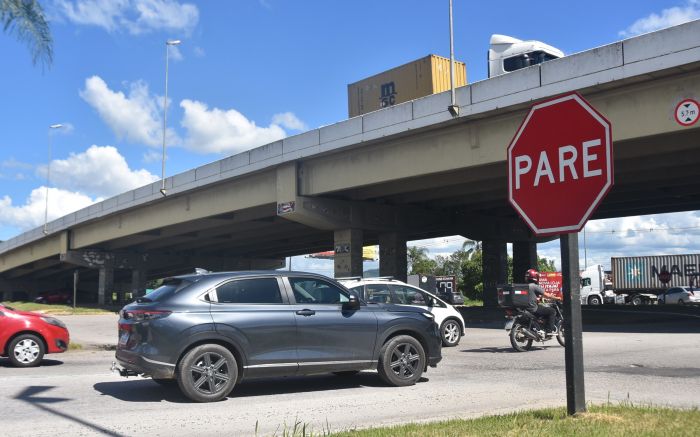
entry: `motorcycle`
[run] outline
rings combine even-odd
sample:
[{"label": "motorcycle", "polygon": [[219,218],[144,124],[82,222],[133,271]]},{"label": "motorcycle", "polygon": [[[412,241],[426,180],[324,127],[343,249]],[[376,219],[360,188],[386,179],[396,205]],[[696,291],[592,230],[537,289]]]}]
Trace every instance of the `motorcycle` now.
[{"label": "motorcycle", "polygon": [[545,343],[555,337],[561,346],[565,346],[562,305],[558,302],[549,305],[555,309],[555,326],[557,330],[556,334],[543,333],[546,322],[543,317],[534,315],[525,309],[515,308],[506,310],[506,318],[508,319],[505,326],[505,330],[509,332],[510,341],[513,348],[519,352],[524,352],[530,350],[534,341]]}]

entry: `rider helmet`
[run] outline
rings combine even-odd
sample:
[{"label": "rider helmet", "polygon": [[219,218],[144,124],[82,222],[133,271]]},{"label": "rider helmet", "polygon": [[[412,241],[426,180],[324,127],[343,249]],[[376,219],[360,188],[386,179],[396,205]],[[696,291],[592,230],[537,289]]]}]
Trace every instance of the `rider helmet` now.
[{"label": "rider helmet", "polygon": [[537,270],[533,269],[528,269],[525,275],[525,281],[529,283],[531,282],[537,284],[539,283],[539,273]]}]

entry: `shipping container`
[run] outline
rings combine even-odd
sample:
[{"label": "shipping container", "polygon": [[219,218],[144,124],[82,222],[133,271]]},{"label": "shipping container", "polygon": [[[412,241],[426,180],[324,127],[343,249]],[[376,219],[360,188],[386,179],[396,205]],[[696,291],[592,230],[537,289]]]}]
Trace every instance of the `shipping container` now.
[{"label": "shipping container", "polygon": [[662,292],[671,287],[690,285],[695,279],[700,271],[700,254],[687,254],[683,255],[642,256],[634,257],[611,257],[612,276],[615,292],[622,292],[645,291],[656,293]]},{"label": "shipping container", "polygon": [[[353,117],[400,103],[406,102],[433,94],[450,90],[450,59],[435,55],[428,56],[348,85],[348,99],[349,117]],[[455,87],[461,87],[467,85],[466,67],[463,62],[455,61]]]}]

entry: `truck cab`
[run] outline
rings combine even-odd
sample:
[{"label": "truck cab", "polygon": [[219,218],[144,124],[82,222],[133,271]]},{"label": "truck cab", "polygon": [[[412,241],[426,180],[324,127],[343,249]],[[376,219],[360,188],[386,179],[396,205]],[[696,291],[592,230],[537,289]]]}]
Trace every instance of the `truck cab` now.
[{"label": "truck cab", "polygon": [[554,59],[566,56],[562,51],[554,47],[539,41],[531,40],[525,41],[505,35],[493,34],[490,40],[490,46],[487,57],[488,61],[488,78],[493,77],[545,62]]},{"label": "truck cab", "polygon": [[599,305],[605,303],[615,303],[615,294],[612,289],[612,283],[607,277],[602,265],[597,264],[587,267],[581,274],[581,287],[580,292],[581,300],[581,304],[588,305]]}]

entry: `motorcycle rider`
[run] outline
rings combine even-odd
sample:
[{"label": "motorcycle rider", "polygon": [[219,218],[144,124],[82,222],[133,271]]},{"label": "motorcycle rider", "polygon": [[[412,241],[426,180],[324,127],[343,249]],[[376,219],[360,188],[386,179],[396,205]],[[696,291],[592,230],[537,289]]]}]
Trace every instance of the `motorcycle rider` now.
[{"label": "motorcycle rider", "polygon": [[556,334],[555,317],[556,312],[554,308],[538,303],[539,299],[543,297],[548,299],[561,300],[560,298],[555,295],[544,291],[542,287],[539,284],[539,272],[534,269],[528,269],[525,275],[525,280],[529,285],[529,303],[527,310],[534,315],[544,317],[546,321],[546,333],[540,332],[542,337],[547,334]]}]

